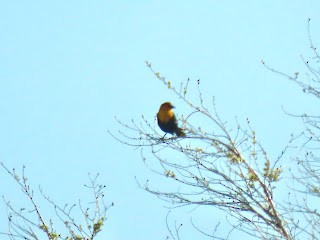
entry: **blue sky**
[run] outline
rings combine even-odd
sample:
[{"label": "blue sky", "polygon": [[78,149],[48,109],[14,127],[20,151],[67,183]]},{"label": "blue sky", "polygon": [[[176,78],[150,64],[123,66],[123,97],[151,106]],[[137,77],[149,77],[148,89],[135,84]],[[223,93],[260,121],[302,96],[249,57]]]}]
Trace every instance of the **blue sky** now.
[{"label": "blue sky", "polygon": [[[268,152],[276,156],[288,140],[290,133],[302,126],[300,122],[285,115],[280,106],[294,112],[313,111],[312,98],[303,95],[301,90],[292,83],[266,70],[261,63],[262,58],[271,66],[288,73],[306,73],[299,55],[311,57],[307,32],[307,18],[312,18],[311,29],[315,44],[320,46],[320,32],[319,1],[213,1],[71,1],[1,1],[0,6],[0,112],[0,160],[10,168],[27,167],[26,173],[35,189],[40,185],[58,203],[75,202],[86,195],[82,186],[87,180],[87,172],[100,173],[100,182],[107,185],[107,201],[114,202],[116,206],[109,211],[109,218],[99,239],[165,239],[166,233],[165,218],[167,211],[165,204],[137,187],[135,176],[140,180],[152,179],[153,174],[146,169],[140,157],[140,152],[119,143],[107,134],[107,130],[117,131],[120,127],[114,119],[115,115],[126,123],[134,119],[139,121],[142,114],[152,122],[160,104],[165,101],[172,101],[180,114],[187,114],[187,108],[155,78],[145,64],[145,60],[151,62],[154,68],[176,85],[188,78],[193,82],[200,78],[204,96],[209,101],[215,95],[218,110],[222,118],[232,123],[236,115],[240,120],[248,117]],[[1,195],[5,195],[19,206],[23,204],[18,188],[4,171],[0,171]],[[172,216],[187,224],[191,215],[201,216],[206,227],[221,220],[210,212],[178,209]],[[191,230],[184,239],[195,239],[197,235]],[[7,228],[4,221],[0,221],[0,232]],[[5,215],[3,203],[0,207],[0,217]],[[155,178],[155,185],[164,183]],[[50,211],[44,207],[44,212],[50,216]]]}]

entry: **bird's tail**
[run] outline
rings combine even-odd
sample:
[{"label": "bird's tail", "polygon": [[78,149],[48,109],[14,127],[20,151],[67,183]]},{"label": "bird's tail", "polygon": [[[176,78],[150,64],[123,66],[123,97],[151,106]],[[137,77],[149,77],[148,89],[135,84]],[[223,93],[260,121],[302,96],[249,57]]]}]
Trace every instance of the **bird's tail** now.
[{"label": "bird's tail", "polygon": [[185,137],[186,135],[182,129],[181,128],[177,128],[175,133],[177,133],[175,134],[179,137]]}]

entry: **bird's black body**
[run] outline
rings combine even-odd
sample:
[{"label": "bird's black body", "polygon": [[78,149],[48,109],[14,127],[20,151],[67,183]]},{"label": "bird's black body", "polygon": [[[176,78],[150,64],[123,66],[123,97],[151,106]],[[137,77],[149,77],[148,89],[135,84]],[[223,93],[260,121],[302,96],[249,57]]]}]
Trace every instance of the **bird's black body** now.
[{"label": "bird's black body", "polygon": [[158,124],[161,130],[167,133],[173,134],[176,133],[176,132],[178,128],[177,126],[177,122],[175,116],[174,116],[167,122],[161,122],[158,117]]}]

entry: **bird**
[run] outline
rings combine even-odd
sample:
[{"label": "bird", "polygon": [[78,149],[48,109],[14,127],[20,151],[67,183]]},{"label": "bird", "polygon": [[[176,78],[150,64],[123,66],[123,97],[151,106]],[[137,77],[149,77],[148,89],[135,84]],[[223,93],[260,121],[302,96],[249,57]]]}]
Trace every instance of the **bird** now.
[{"label": "bird", "polygon": [[161,104],[159,111],[157,114],[157,118],[158,124],[160,128],[163,132],[172,134],[172,135],[176,134],[177,137],[185,137],[185,135],[184,131],[180,128],[178,127],[176,118],[172,109],[175,107],[169,102],[164,102],[166,103]]}]

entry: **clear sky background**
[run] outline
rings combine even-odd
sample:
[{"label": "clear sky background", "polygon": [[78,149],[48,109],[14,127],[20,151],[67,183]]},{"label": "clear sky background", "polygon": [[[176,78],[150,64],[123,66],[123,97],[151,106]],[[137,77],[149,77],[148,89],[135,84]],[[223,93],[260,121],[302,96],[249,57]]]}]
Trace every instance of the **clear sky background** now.
[{"label": "clear sky background", "polygon": [[[115,116],[128,123],[133,119],[140,121],[142,113],[152,123],[160,104],[165,101],[172,101],[180,114],[187,114],[187,108],[160,83],[145,65],[145,60],[150,61],[155,69],[177,86],[189,77],[194,84],[200,78],[204,96],[210,102],[211,97],[215,96],[218,111],[223,119],[232,123],[235,116],[243,120],[248,117],[270,156],[276,157],[288,140],[291,133],[302,127],[299,121],[284,114],[281,106],[292,112],[299,113],[314,109],[312,98],[302,94],[301,89],[285,79],[265,69],[261,63],[262,59],[275,68],[291,74],[297,71],[304,75],[306,71],[300,58],[301,54],[308,58],[312,56],[309,46],[306,19],[311,18],[311,30],[315,44],[320,48],[320,4],[319,0],[301,1],[137,1],[59,1],[0,1],[0,160],[10,168],[20,169],[24,164],[31,184],[37,190],[39,185],[59,204],[72,203],[88,195],[83,188],[88,173],[100,173],[99,181],[107,186],[105,199],[116,204],[108,213],[109,217],[99,239],[164,239],[167,235],[165,221],[167,210],[164,202],[138,188],[135,177],[142,181],[152,178],[153,174],[143,164],[139,151],[121,144],[108,135],[107,130],[116,131],[121,128],[115,120]],[[187,225],[192,215],[208,230],[223,218],[212,211],[177,209],[171,217]],[[5,172],[0,170],[0,195],[4,195],[19,207],[24,205],[19,189]],[[0,232],[6,230],[6,213],[4,204],[0,204]],[[199,235],[189,228],[183,239],[198,239]],[[42,207],[47,217],[55,214],[50,209]],[[164,185],[162,181],[155,179],[153,185]]]}]

